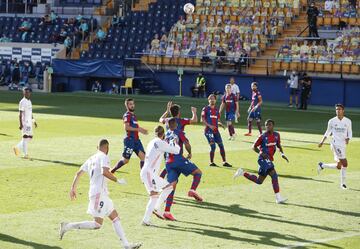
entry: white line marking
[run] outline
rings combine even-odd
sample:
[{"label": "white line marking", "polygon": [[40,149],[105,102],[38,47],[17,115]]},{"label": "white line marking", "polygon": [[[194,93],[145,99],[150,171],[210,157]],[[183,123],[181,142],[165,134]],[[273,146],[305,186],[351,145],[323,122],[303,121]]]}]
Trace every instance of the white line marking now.
[{"label": "white line marking", "polygon": [[340,236],[329,238],[315,240],[308,242],[300,243],[292,245],[287,246],[285,247],[281,247],[284,249],[300,247],[308,246],[310,245],[333,241],[342,239],[347,238],[358,236],[360,236],[360,232],[358,233],[353,233],[347,234]]}]

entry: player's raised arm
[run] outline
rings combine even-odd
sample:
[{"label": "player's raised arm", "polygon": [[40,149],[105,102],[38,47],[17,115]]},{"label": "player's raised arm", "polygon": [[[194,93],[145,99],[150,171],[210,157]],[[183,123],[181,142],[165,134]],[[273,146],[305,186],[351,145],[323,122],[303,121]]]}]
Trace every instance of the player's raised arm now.
[{"label": "player's raised arm", "polygon": [[163,114],[159,119],[159,122],[164,124],[166,119],[170,114],[170,112],[171,114],[170,109],[172,105],[172,101],[169,101],[167,104],[167,108],[165,112]]},{"label": "player's raised arm", "polygon": [[193,107],[191,107],[192,117],[190,120],[190,124],[193,124],[198,122],[197,112],[197,108]]},{"label": "player's raised arm", "polygon": [[318,145],[319,148],[322,147],[322,146],[328,136],[329,137],[331,134],[331,120],[329,120],[328,123],[327,129],[322,139]]}]

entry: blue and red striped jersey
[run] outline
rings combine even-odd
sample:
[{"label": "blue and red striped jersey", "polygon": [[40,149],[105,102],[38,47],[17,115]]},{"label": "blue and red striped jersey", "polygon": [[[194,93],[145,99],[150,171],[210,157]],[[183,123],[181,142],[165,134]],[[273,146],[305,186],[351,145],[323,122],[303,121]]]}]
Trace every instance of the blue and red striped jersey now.
[{"label": "blue and red striped jersey", "polygon": [[[220,119],[220,116],[219,111],[216,107],[214,107],[207,106],[202,109],[202,117],[207,123],[212,125],[216,127],[213,131],[215,133],[219,132],[218,131],[218,123]],[[210,130],[212,130],[207,126],[206,125],[205,132],[207,132]]]},{"label": "blue and red striped jersey", "polygon": [[224,103],[226,107],[226,113],[235,113],[236,111],[236,106],[237,98],[235,94],[231,93],[230,95],[225,94],[222,98],[222,103]]},{"label": "blue and red striped jersey", "polygon": [[259,136],[255,143],[255,146],[259,148],[261,152],[263,152],[269,155],[269,158],[272,162],[274,159],[273,157],[276,151],[276,147],[279,147],[281,143],[280,138],[280,134],[277,132],[273,132],[271,135],[269,132],[265,132]]},{"label": "blue and red striped jersey", "polygon": [[176,139],[178,142],[179,147],[180,145],[180,153],[175,155],[176,154],[167,153],[166,156],[166,163],[171,163],[179,159],[183,159],[183,146],[185,142],[188,142],[188,140],[185,135],[184,132],[178,129],[173,130],[175,131],[168,130],[165,135],[165,140],[170,144],[174,143]]},{"label": "blue and red striped jersey", "polygon": [[[184,131],[185,127],[185,126],[190,124],[190,119],[188,118],[175,118],[176,121],[178,126],[177,127],[176,129],[178,129],[182,131]],[[171,118],[167,118],[163,121],[163,124],[167,125],[166,126],[167,131],[168,129],[168,120],[173,119]]]},{"label": "blue and red striped jersey", "polygon": [[[139,127],[137,119],[134,113],[128,111],[123,115],[123,119],[124,123],[128,123],[131,127],[136,128],[138,128]],[[136,140],[140,139],[139,138],[139,135],[137,131],[127,131],[126,137],[127,136],[128,138],[132,138]]]},{"label": "blue and red striped jersey", "polygon": [[[261,97],[261,95],[260,91],[256,90],[257,91],[252,91],[252,97],[251,108],[254,108],[259,102],[259,97]],[[260,111],[260,107],[256,109],[258,110],[259,111]]]}]

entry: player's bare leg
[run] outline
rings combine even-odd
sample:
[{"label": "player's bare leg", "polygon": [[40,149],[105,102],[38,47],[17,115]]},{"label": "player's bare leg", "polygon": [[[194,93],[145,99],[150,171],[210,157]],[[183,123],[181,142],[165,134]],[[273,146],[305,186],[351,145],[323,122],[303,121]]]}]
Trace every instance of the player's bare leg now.
[{"label": "player's bare leg", "polygon": [[109,218],[112,222],[113,228],[115,232],[122,242],[123,245],[125,249],[136,249],[141,247],[142,243],[135,243],[133,244],[129,243],[125,235],[125,233],[123,229],[121,224],[120,219],[116,210],[114,210],[109,216]]},{"label": "player's bare leg", "polygon": [[260,134],[262,134],[262,131],[261,120],[256,120],[257,126]]},{"label": "player's bare leg", "polygon": [[143,165],[144,167],[145,153],[141,151],[138,151],[140,152],[136,155],[139,157],[140,161],[140,169],[142,169]]},{"label": "player's bare leg", "polygon": [[120,161],[118,161],[116,165],[115,165],[113,169],[111,169],[111,173],[114,173],[129,162],[129,159],[123,157]]},{"label": "player's bare leg", "polygon": [[193,197],[196,201],[201,202],[203,201],[203,199],[196,191],[197,188],[201,180],[202,175],[202,171],[199,169],[197,169],[192,172],[193,178],[193,180],[191,188],[188,193],[189,198],[190,197]]},{"label": "player's bare leg", "polygon": [[228,162],[227,164],[225,150],[223,143],[218,143],[218,144],[220,151],[221,156],[223,161],[223,166],[226,167],[232,167],[232,164],[231,166]]},{"label": "player's bare leg", "polygon": [[232,121],[227,121],[227,125],[229,133],[229,140],[235,140],[236,135],[235,133],[235,129],[233,124]]},{"label": "player's bare leg", "polygon": [[98,217],[94,217],[94,221],[90,221],[74,222],[71,223],[63,222],[60,224],[59,237],[61,241],[65,233],[71,230],[80,229],[89,229],[91,230],[96,229],[100,229],[103,223],[103,219]]}]

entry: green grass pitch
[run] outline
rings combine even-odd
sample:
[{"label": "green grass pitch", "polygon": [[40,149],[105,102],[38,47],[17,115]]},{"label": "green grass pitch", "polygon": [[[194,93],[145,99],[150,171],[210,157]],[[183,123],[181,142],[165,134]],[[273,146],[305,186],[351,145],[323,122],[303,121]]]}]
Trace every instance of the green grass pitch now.
[{"label": "green grass pitch", "polygon": [[[316,170],[317,161],[332,162],[333,157],[328,144],[319,150],[317,144],[325,130],[328,119],[334,116],[334,107],[312,107],[306,112],[288,108],[282,104],[268,103],[264,99],[263,118],[273,118],[276,122],[276,128],[281,134],[284,150],[290,161],[288,165],[277,153],[275,160],[282,195],[288,198],[288,205],[276,205],[270,179],[266,179],[263,185],[257,186],[244,178],[232,179],[235,169],[240,166],[252,172],[257,171],[256,154],[250,150],[255,137],[244,137],[246,125],[245,119],[248,102],[240,102],[241,118],[236,127],[238,136],[236,141],[227,141],[227,131],[221,131],[229,161],[235,168],[209,168],[209,147],[203,135],[203,126],[199,124],[185,129],[193,148],[193,161],[203,170],[203,178],[198,191],[204,198],[204,203],[199,204],[186,196],[192,179],[181,176],[176,195],[176,203],[171,210],[179,221],[167,222],[152,218],[157,227],[149,228],[140,225],[148,198],[139,177],[139,161],[136,157],[116,175],[127,179],[129,185],[123,186],[109,183],[110,193],[130,241],[143,241],[143,248],[163,249],[254,248],[360,248],[360,242],[360,126],[360,109],[347,109],[346,114],[353,122],[354,137],[347,149],[349,164],[347,181],[350,188],[346,191],[339,189],[339,172],[328,170],[318,176]],[[30,161],[15,157],[11,148],[21,139],[18,127],[18,103],[21,98],[21,92],[0,92],[0,249],[30,248],[39,249],[67,249],[122,248],[107,219],[100,231],[69,231],[61,242],[58,238],[58,226],[61,221],[79,221],[91,219],[86,213],[87,205],[88,178],[84,176],[80,183],[78,199],[72,203],[67,196],[74,174],[82,163],[96,150],[96,144],[100,138],[108,138],[110,142],[110,156],[113,165],[120,157],[123,149],[122,140],[124,133],[121,118],[124,112],[123,97],[88,93],[44,94],[32,94],[34,114],[39,126],[35,131],[35,138],[29,146]],[[136,111],[140,124],[150,130],[150,135],[141,137],[144,147],[153,136],[152,132],[170,97],[134,96],[136,100]],[[200,115],[201,108],[208,103],[203,99],[175,98],[175,102],[181,104],[183,116],[190,116],[190,105],[196,106]],[[221,162],[218,148],[214,160]]]}]

